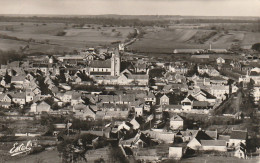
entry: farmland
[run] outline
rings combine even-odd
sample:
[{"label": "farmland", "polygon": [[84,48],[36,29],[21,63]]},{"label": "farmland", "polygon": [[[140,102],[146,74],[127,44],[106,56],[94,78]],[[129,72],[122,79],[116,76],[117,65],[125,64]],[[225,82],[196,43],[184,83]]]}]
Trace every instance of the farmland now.
[{"label": "farmland", "polygon": [[[46,24],[34,23],[28,23],[6,22],[1,22],[0,25],[0,50],[18,50],[28,45],[30,46],[26,50],[26,52],[65,52],[72,51],[76,49],[87,47],[98,46],[111,46],[111,43],[116,42],[123,42],[126,38],[128,34],[134,30],[133,28],[129,27],[115,27],[117,28],[110,27],[106,27],[95,25],[89,25],[85,28],[75,28],[71,25],[66,24],[62,23],[50,23]],[[62,35],[58,34],[62,33]]]},{"label": "farmland", "polygon": [[143,32],[141,37],[135,42],[127,48],[128,50],[138,52],[146,53],[150,54],[155,53],[171,53],[175,49],[208,49],[211,42],[213,48],[223,48],[227,49],[231,48],[235,45],[244,48],[251,48],[252,44],[260,42],[260,32],[258,18],[222,17],[196,17],[174,16],[133,16],[105,15],[104,16],[74,17],[10,17],[0,16],[0,50],[6,51],[10,50],[14,50],[22,52],[26,54],[35,52],[54,53],[58,52],[67,53],[87,47],[98,47],[96,46],[115,47],[120,42],[125,42],[129,33],[133,32],[136,27]]},{"label": "farmland", "polygon": [[185,49],[183,48],[192,49],[204,49],[209,48],[209,44],[211,43],[213,48],[223,48],[228,49],[232,47],[232,45],[239,45],[242,47],[251,47],[253,43],[260,42],[260,33],[256,33],[245,31],[231,31],[233,30],[226,31],[222,31],[203,29],[197,29],[192,27],[182,26],[183,27],[163,29],[154,28],[146,29],[145,32],[146,34],[140,39],[130,46],[129,49],[140,52],[171,53],[175,49]]}]

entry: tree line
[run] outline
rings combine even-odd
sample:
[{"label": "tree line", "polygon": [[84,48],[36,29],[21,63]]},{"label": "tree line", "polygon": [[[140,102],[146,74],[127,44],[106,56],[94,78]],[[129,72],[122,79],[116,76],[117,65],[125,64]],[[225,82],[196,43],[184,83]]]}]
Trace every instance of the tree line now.
[{"label": "tree line", "polygon": [[32,22],[51,23],[65,23],[84,24],[94,24],[101,25],[120,26],[157,26],[166,25],[170,23],[170,21],[168,20],[149,20],[131,19],[111,18],[91,17],[40,17],[36,16],[28,17],[16,17],[0,16],[0,22]]}]

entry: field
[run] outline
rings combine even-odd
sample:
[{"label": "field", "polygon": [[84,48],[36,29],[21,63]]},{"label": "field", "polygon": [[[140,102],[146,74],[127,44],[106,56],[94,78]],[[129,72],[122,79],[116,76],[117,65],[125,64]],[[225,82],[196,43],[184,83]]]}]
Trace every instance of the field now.
[{"label": "field", "polygon": [[252,44],[260,42],[260,30],[257,18],[209,17],[196,17],[164,16],[160,17],[154,16],[109,16],[77,18],[69,17],[28,17],[0,17],[0,50],[17,50],[24,53],[43,52],[70,52],[87,47],[95,47],[100,46],[115,47],[120,42],[125,42],[129,33],[134,31],[135,27],[140,28],[143,33],[137,41],[127,47],[130,51],[153,54],[171,53],[175,49],[208,49],[211,43],[213,48],[221,48],[228,49],[234,47],[251,48]]},{"label": "field", "polygon": [[[128,34],[134,30],[133,28],[129,27],[106,27],[95,25],[89,25],[84,28],[74,28],[72,24],[56,23],[32,23],[4,22],[0,22],[0,50],[9,50],[11,49],[18,50],[24,47],[27,52],[55,52],[72,51],[76,49],[88,47],[103,46],[111,46],[111,43],[116,42],[124,42]],[[25,48],[27,45],[30,47]]]},{"label": "field", "polygon": [[145,31],[146,34],[141,38],[130,46],[129,49],[140,52],[171,53],[175,49],[209,49],[209,44],[211,43],[213,48],[217,48],[228,49],[232,47],[232,45],[239,45],[242,47],[251,47],[255,43],[260,42],[260,32],[256,33],[245,31],[231,31],[233,30],[224,31],[205,29],[201,29],[196,26],[192,26],[190,25],[186,26],[182,25],[183,26],[172,26],[169,28],[163,29],[165,28],[146,28]]},{"label": "field", "polygon": [[181,160],[182,163],[224,163],[228,162],[233,163],[259,163],[260,158],[252,158],[252,159],[250,158],[246,160],[245,159],[241,159],[233,157],[217,156],[210,156],[205,155],[198,157],[194,157]]}]

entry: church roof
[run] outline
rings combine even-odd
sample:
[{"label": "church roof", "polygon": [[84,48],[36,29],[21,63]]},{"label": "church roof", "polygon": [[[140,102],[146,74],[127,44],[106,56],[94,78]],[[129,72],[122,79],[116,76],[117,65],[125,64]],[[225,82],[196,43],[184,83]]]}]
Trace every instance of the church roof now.
[{"label": "church roof", "polygon": [[109,59],[104,61],[99,60],[95,60],[91,62],[90,63],[90,67],[93,68],[111,68],[111,60]]}]

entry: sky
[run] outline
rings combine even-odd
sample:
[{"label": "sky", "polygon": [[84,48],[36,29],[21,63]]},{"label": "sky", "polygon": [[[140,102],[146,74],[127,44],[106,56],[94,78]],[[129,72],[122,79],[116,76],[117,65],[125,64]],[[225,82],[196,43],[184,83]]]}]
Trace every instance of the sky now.
[{"label": "sky", "polygon": [[260,0],[0,0],[0,14],[31,14],[35,15],[39,14],[62,15],[99,15],[108,14],[131,15],[178,15],[201,16],[260,16]]}]

